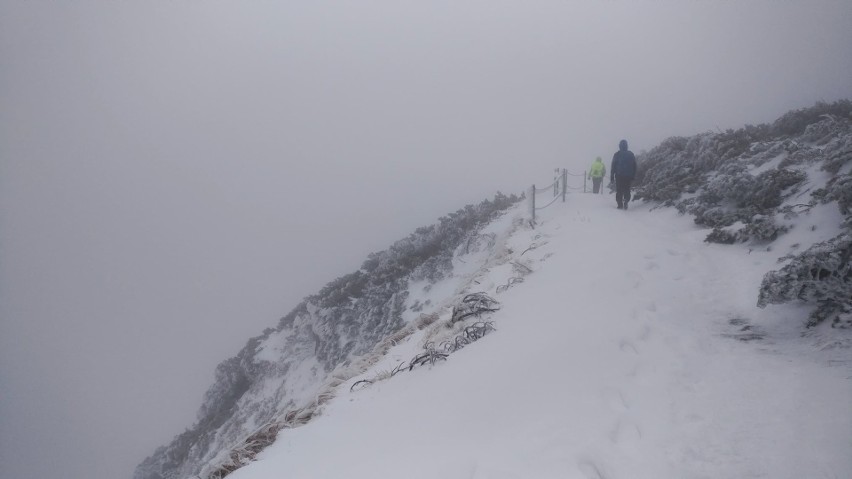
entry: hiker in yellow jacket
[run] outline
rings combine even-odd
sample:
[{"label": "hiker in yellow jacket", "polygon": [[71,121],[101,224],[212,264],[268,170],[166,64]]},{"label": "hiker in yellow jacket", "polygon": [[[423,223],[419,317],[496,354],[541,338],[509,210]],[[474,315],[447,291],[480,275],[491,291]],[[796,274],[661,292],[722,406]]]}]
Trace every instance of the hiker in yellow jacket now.
[{"label": "hiker in yellow jacket", "polygon": [[593,193],[597,195],[600,191],[602,180],[605,176],[606,170],[604,163],[602,161],[601,157],[597,157],[590,168],[588,178],[592,180],[593,184]]}]

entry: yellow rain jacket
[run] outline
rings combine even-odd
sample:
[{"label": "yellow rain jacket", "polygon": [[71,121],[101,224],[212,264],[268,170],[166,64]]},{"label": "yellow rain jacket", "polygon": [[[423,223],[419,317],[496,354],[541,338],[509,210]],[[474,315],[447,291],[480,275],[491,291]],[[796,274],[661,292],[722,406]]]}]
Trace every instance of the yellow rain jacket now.
[{"label": "yellow rain jacket", "polygon": [[591,178],[602,178],[606,175],[606,170],[605,166],[600,157],[598,157],[592,165],[590,169],[589,176]]}]

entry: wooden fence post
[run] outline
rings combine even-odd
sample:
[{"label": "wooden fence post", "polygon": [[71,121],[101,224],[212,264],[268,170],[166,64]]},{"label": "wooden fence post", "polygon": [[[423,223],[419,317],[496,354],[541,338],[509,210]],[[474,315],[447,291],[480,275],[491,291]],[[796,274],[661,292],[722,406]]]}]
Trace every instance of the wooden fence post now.
[{"label": "wooden fence post", "polygon": [[533,223],[535,220],[535,194],[536,188],[534,184],[533,183],[531,191],[532,211],[532,217]]}]

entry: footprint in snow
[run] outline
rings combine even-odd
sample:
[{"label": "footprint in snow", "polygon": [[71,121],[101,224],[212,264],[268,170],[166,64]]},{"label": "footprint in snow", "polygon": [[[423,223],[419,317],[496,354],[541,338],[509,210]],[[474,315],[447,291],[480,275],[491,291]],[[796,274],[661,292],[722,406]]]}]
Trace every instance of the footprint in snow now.
[{"label": "footprint in snow", "polygon": [[601,467],[597,464],[594,460],[585,458],[578,461],[577,467],[582,474],[588,479],[608,479],[608,476],[604,474]]},{"label": "footprint in snow", "polygon": [[602,393],[602,397],[604,401],[611,410],[616,413],[624,413],[630,408],[621,390],[613,388],[607,388]]},{"label": "footprint in snow", "polygon": [[647,324],[643,324],[640,328],[638,335],[638,339],[642,341],[647,341],[649,338],[651,334],[651,327]]},{"label": "footprint in snow", "polygon": [[724,337],[735,339],[744,342],[758,341],[765,339],[765,332],[758,327],[751,324],[749,320],[747,319],[737,317],[729,320],[728,324],[732,327],[732,331],[721,334]]},{"label": "footprint in snow", "polygon": [[619,349],[624,352],[631,352],[635,354],[639,354],[639,352],[635,345],[632,342],[628,340],[622,340],[619,345]]},{"label": "footprint in snow", "polygon": [[641,273],[634,271],[627,271],[627,277],[632,283],[633,288],[636,289],[640,287],[644,279],[643,275]]},{"label": "footprint in snow", "polygon": [[617,422],[613,429],[609,433],[609,439],[615,444],[635,443],[642,439],[642,431],[638,425],[627,419],[621,417]]},{"label": "footprint in snow", "polygon": [[635,378],[639,375],[642,370],[642,368],[641,364],[637,363],[636,363],[631,370],[627,375],[627,376],[631,378]]}]

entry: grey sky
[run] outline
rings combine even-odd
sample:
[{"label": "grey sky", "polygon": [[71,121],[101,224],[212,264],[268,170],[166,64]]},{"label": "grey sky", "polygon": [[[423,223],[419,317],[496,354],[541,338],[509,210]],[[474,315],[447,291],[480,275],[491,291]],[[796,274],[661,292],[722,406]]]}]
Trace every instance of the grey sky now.
[{"label": "grey sky", "polygon": [[0,478],[112,479],[130,476],[133,465],[190,425],[216,365],[326,282],[357,268],[366,255],[449,212],[500,191],[518,194],[532,182],[546,183],[554,166],[581,172],[598,154],[608,160],[623,137],[637,153],[669,137],[772,121],[787,110],[852,96],[852,3],[848,1],[477,1],[239,2],[227,1],[0,1],[0,464]]}]

